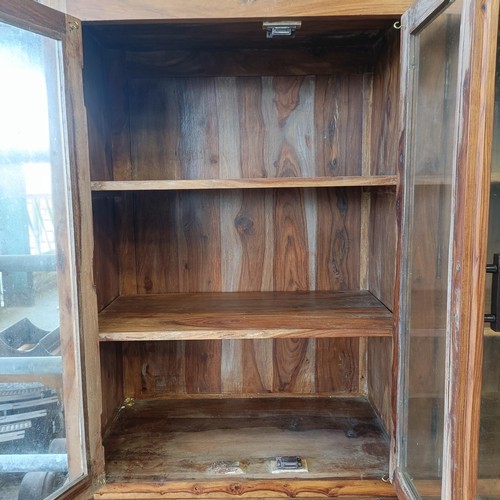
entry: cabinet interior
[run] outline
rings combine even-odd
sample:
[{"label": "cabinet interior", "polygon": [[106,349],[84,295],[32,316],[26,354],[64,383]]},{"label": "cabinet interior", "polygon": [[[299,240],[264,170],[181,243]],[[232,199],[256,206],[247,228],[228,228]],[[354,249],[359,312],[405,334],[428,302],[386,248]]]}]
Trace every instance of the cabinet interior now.
[{"label": "cabinet interior", "polygon": [[[303,454],[310,462],[309,472],[285,477],[362,479],[387,476],[391,432],[392,331],[394,303],[398,145],[399,37],[390,20],[304,20],[294,39],[267,39],[260,22],[123,24],[85,24],[84,29],[84,86],[88,120],[94,224],[94,273],[99,311],[103,401],[102,426],[109,482],[153,482],[162,479],[222,478],[214,463],[246,465],[247,479],[279,478],[261,463],[272,451],[265,443],[277,433],[286,444],[277,454]],[[157,452],[146,467],[127,475],[126,454],[146,452],[163,431],[169,459]],[[257,450],[246,457],[234,453],[233,441],[261,440]],[[165,464],[186,452],[181,446],[194,446],[186,456],[164,470]],[[227,443],[227,453],[211,449],[214,442]],[[174,434],[186,437],[177,450]],[[303,441],[303,451],[293,448]]]}]

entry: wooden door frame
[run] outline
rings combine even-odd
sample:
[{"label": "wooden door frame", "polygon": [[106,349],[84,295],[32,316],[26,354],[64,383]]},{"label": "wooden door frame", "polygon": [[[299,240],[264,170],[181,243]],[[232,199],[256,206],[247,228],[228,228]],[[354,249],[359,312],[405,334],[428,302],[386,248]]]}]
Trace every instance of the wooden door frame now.
[{"label": "wooden door frame", "polygon": [[[454,211],[452,239],[450,288],[452,292],[449,306],[447,363],[449,367],[445,395],[445,411],[443,457],[443,475],[441,489],[442,498],[450,499],[475,498],[477,487],[479,431],[484,321],[485,269],[486,264],[491,150],[493,117],[497,25],[499,3],[494,0],[465,0],[462,12],[458,75],[457,142],[454,155],[456,166],[453,197]],[[419,496],[403,475],[401,459],[406,451],[402,443],[406,428],[404,414],[405,363],[404,304],[405,291],[400,288],[398,309],[399,327],[397,346],[395,352],[397,367],[395,379],[398,389],[393,408],[396,429],[392,463],[393,481],[399,496],[405,499]],[[409,138],[405,132],[411,86],[410,77],[407,70],[411,47],[410,38],[415,31],[422,28],[450,2],[423,0],[409,10],[402,18],[403,32],[401,58],[401,108],[400,175],[403,180],[403,166]],[[398,273],[403,269],[405,242],[408,237],[404,221],[400,232]],[[401,220],[405,221],[406,209],[403,203]],[[406,190],[402,181],[400,200]]]},{"label": "wooden door frame", "polygon": [[[70,413],[73,427],[82,429],[82,437],[86,443],[68,443],[68,454],[74,446],[74,453],[80,452],[82,444],[85,446],[87,472],[57,497],[63,499],[87,499],[104,474],[104,456],[100,432],[101,401],[99,355],[96,300],[92,274],[93,242],[91,197],[86,117],[83,97],[81,24],[79,20],[30,0],[0,0],[0,21],[16,26],[61,42],[63,60],[65,109],[63,109],[63,123],[67,132],[63,146],[69,165],[66,169],[66,183],[71,189],[71,198],[67,201],[69,219],[62,215],[68,236],[69,245],[63,244],[65,255],[63,265],[73,271],[64,275],[62,281],[58,281],[64,292],[71,290],[70,304],[65,301],[62,308],[72,314],[67,323],[73,322],[80,345],[74,345],[74,338],[61,340],[61,349],[63,353],[64,401],[66,411]],[[79,402],[83,396],[83,425]]]}]

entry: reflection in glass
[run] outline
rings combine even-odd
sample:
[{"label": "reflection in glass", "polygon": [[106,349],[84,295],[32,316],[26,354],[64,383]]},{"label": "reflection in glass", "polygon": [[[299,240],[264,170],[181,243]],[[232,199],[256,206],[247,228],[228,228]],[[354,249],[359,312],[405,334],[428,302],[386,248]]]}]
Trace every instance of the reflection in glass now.
[{"label": "reflection in glass", "polygon": [[59,80],[60,42],[0,23],[0,148],[0,471],[0,499],[44,498],[73,478],[74,473],[68,474],[63,367],[61,352],[61,332],[63,328],[59,306],[61,294],[61,273],[57,273],[56,258],[61,256],[69,242],[61,242],[68,230],[61,231],[56,222],[67,209],[59,194],[65,193],[65,164],[61,136],[61,85]]},{"label": "reflection in glass", "polygon": [[413,90],[413,119],[410,138],[412,150],[409,160],[408,205],[408,258],[404,272],[408,294],[406,300],[407,317],[405,334],[407,339],[406,386],[406,415],[407,431],[404,437],[406,449],[406,474],[421,497],[439,498],[441,489],[444,421],[444,399],[445,383],[449,257],[452,216],[452,196],[456,93],[458,77],[458,53],[460,29],[460,2],[455,2],[452,12],[447,9],[412,38]]}]

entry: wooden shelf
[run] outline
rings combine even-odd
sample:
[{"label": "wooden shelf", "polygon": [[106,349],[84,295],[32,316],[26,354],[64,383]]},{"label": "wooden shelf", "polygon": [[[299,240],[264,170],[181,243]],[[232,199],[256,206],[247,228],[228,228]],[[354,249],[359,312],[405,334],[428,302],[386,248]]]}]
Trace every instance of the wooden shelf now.
[{"label": "wooden shelf", "polygon": [[[324,494],[324,489],[335,486],[336,481],[352,494],[390,495],[393,489],[380,478],[387,477],[389,469],[389,443],[377,417],[366,399],[357,397],[333,398],[294,398],[142,400],[125,405],[104,437],[106,461],[106,485],[97,498],[106,498],[106,493],[126,492],[131,494],[164,492],[172,495],[209,492],[223,496],[230,487],[250,488],[254,492],[263,489],[262,496],[270,496],[269,491],[280,492],[279,496],[308,486],[308,493]],[[299,455],[307,463],[307,472],[273,472],[273,463],[277,455]]]},{"label": "wooden shelf", "polygon": [[203,179],[159,180],[110,181],[91,181],[91,191],[130,191],[153,190],[209,190],[232,189],[255,189],[288,188],[329,187],[364,187],[397,186],[397,176],[350,176],[347,177],[288,178],[254,178],[232,179]]},{"label": "wooden shelf", "polygon": [[392,313],[372,295],[366,291],[347,291],[343,292],[265,292],[172,294],[120,296],[99,314],[99,336],[101,341],[182,340],[209,339],[240,339],[373,336],[388,336],[392,334],[393,318]]}]

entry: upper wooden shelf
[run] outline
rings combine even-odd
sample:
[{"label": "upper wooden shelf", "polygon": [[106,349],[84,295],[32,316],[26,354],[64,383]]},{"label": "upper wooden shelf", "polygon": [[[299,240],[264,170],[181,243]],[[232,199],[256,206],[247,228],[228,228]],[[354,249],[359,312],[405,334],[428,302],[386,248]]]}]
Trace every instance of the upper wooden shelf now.
[{"label": "upper wooden shelf", "polygon": [[243,339],[372,336],[388,336],[392,334],[393,314],[368,291],[322,292],[260,292],[168,294],[120,296],[99,314],[99,336],[101,341],[182,340],[211,339]]},{"label": "upper wooden shelf", "polygon": [[397,186],[397,176],[347,176],[345,177],[288,178],[253,178],[231,179],[199,179],[165,180],[104,181],[91,181],[91,191],[130,191],[153,190],[205,190],[240,189],[287,188],[330,187]]}]

